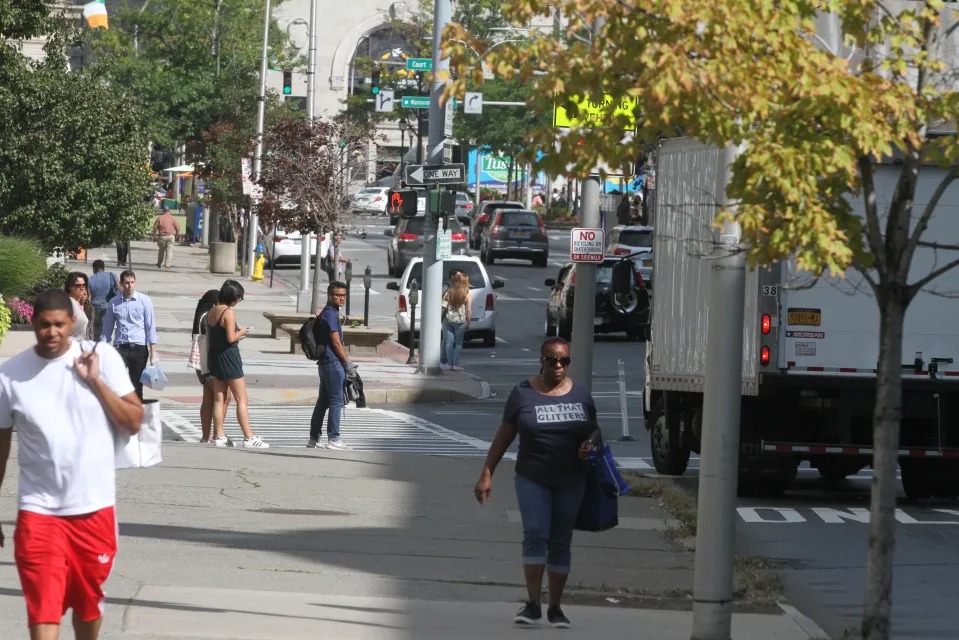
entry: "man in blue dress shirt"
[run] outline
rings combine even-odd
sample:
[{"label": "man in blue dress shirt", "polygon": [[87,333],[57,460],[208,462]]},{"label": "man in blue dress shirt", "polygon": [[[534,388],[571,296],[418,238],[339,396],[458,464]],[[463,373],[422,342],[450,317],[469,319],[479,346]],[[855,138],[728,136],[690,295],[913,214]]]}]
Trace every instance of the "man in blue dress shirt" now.
[{"label": "man in blue dress shirt", "polygon": [[120,276],[121,293],[113,298],[108,303],[103,322],[102,340],[113,343],[125,363],[137,395],[142,400],[143,386],[139,379],[148,362],[155,362],[157,336],[152,302],[148,296],[135,290],[136,276],[132,270],[124,270]]}]

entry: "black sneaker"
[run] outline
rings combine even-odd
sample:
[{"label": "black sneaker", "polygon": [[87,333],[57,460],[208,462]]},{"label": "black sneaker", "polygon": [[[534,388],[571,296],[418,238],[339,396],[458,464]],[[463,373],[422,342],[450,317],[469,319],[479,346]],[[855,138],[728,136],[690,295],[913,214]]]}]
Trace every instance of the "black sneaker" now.
[{"label": "black sneaker", "polygon": [[518,625],[533,625],[538,624],[542,617],[541,605],[527,600],[524,607],[519,610],[514,618],[514,623]]},{"label": "black sneaker", "polygon": [[547,611],[547,619],[550,626],[556,628],[570,628],[570,621],[563,613],[559,606],[554,607],[549,607]]}]

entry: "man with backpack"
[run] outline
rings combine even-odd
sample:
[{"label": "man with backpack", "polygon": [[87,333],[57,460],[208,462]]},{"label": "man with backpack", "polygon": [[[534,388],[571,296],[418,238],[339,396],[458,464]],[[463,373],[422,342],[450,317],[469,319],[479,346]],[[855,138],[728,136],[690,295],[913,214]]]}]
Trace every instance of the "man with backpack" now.
[{"label": "man with backpack", "polygon": [[320,445],[324,416],[329,412],[327,427],[328,438],[326,448],[336,450],[349,450],[348,446],[341,440],[339,427],[344,401],[343,387],[346,377],[355,375],[355,367],[349,359],[343,343],[343,333],[339,315],[340,306],[346,302],[347,285],[335,280],[328,285],[328,301],[322,311],[301,328],[301,345],[306,356],[317,361],[320,380],[319,395],[311,419],[310,438],[306,447],[315,448]]}]

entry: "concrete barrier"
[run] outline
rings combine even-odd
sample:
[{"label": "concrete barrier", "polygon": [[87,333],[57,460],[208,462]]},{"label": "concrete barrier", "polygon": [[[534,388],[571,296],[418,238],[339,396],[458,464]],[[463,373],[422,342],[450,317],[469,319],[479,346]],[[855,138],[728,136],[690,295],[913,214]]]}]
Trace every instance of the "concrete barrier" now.
[{"label": "concrete barrier", "polygon": [[236,268],[236,243],[216,242],[210,243],[210,269],[211,273],[224,274],[234,275]]}]

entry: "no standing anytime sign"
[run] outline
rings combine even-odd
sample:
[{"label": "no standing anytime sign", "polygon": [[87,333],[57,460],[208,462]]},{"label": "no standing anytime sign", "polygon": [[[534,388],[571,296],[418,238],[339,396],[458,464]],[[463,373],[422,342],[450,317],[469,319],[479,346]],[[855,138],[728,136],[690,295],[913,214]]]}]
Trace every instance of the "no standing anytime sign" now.
[{"label": "no standing anytime sign", "polygon": [[571,261],[581,263],[601,263],[604,258],[604,247],[605,243],[604,232],[603,228],[575,228],[571,230]]}]

